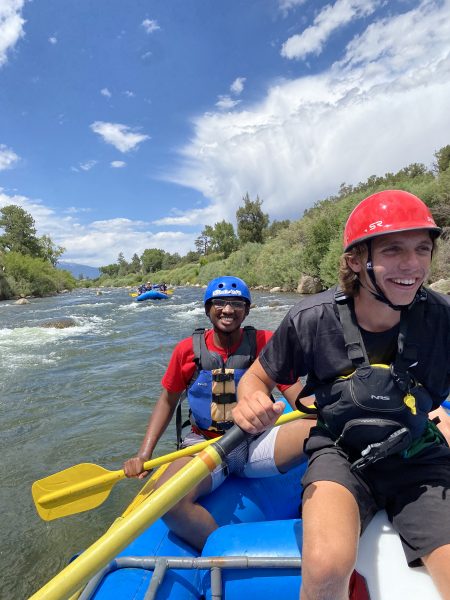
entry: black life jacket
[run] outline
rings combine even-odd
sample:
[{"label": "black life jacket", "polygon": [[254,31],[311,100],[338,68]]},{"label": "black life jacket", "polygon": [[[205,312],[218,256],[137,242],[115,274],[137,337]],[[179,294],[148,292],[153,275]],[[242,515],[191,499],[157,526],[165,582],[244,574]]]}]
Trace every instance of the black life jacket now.
[{"label": "black life jacket", "polygon": [[421,437],[427,426],[429,412],[433,404],[431,396],[410,371],[417,363],[421,327],[423,320],[426,292],[412,306],[402,310],[395,358],[391,365],[370,364],[354,311],[353,302],[338,291],[335,298],[343,331],[347,354],[355,369],[350,375],[341,376],[330,382],[319,382],[309,378],[296,403],[298,409],[305,412],[315,412],[301,404],[300,399],[309,395],[314,390],[316,411],[320,420],[335,440],[356,459],[353,468],[361,468],[384,457],[404,450],[414,441]]}]

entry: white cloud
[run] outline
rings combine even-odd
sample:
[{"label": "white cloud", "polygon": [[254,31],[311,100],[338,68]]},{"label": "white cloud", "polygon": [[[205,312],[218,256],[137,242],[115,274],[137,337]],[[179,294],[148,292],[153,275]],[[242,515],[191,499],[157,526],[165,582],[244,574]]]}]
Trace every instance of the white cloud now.
[{"label": "white cloud", "polygon": [[430,165],[435,151],[449,143],[450,119],[449,103],[450,91],[450,0],[437,1],[424,0],[415,9],[372,24],[349,43],[342,57],[336,57],[336,62],[319,74],[273,84],[262,101],[241,111],[205,113],[193,122],[194,133],[190,142],[180,150],[181,165],[176,172],[167,175],[168,180],[197,190],[210,201],[207,207],[170,215],[160,223],[189,223],[212,224],[224,218],[233,223],[236,209],[247,191],[253,199],[257,194],[264,201],[263,208],[273,218],[298,218],[315,202],[337,192],[342,182],[356,184],[374,174],[383,175],[414,162]]},{"label": "white cloud", "polygon": [[327,40],[334,31],[356,19],[372,14],[380,3],[380,0],[337,0],[334,5],[326,5],[316,17],[313,24],[302,32],[289,38],[282,46],[281,55],[289,59],[303,59],[309,54],[313,54],[317,55],[321,53]]},{"label": "white cloud", "polygon": [[146,19],[142,22],[142,25],[147,33],[150,34],[160,29],[160,27],[158,24],[156,20]]},{"label": "white cloud", "polygon": [[0,67],[7,62],[7,57],[8,51],[12,49],[20,38],[24,35],[23,26],[25,21],[22,17],[22,11],[25,0],[1,0],[0,5]]},{"label": "white cloud", "polygon": [[242,93],[246,79],[245,77],[239,77],[234,80],[230,87],[230,91],[234,94],[239,95]]},{"label": "white cloud", "polygon": [[180,231],[163,231],[151,232],[149,223],[121,218],[83,223],[76,219],[74,215],[91,210],[72,207],[66,211],[70,215],[62,215],[47,207],[40,201],[17,195],[9,195],[0,190],[0,208],[12,204],[18,205],[31,214],[35,222],[38,235],[48,234],[55,243],[67,249],[62,257],[62,261],[73,262],[97,267],[116,262],[118,254],[122,252],[128,261],[135,252],[139,255],[147,248],[157,247],[172,253],[178,252],[185,255],[189,250],[195,249],[194,242],[199,233],[186,234]]},{"label": "white cloud", "polygon": [[100,94],[108,98],[111,98],[112,95],[108,88],[105,87],[100,90]]},{"label": "white cloud", "polygon": [[19,157],[14,151],[3,144],[0,144],[0,171],[9,169],[14,167],[15,164],[19,161]]},{"label": "white cloud", "polygon": [[58,41],[56,37],[52,36],[53,37],[48,38],[49,43],[53,45],[56,45]]},{"label": "white cloud", "polygon": [[217,108],[219,108],[219,110],[231,110],[241,102],[238,100],[233,99],[229,96],[227,95],[221,95],[216,103]]},{"label": "white cloud", "polygon": [[126,90],[124,93],[124,95],[130,98],[134,98],[135,97],[135,93],[129,90]]},{"label": "white cloud", "polygon": [[279,0],[279,5],[281,10],[285,12],[286,12],[291,9],[304,4],[308,0]]},{"label": "white cloud", "polygon": [[89,126],[93,131],[101,136],[105,142],[112,145],[121,152],[125,153],[137,147],[142,142],[150,138],[150,136],[134,132],[129,126],[117,123],[111,123],[100,121],[96,121]]},{"label": "white cloud", "polygon": [[92,169],[97,163],[97,161],[95,160],[90,160],[79,164],[80,169],[84,171],[88,171]]},{"label": "white cloud", "polygon": [[122,168],[126,166],[126,162],[124,161],[115,160],[110,163],[110,166],[113,168]]}]

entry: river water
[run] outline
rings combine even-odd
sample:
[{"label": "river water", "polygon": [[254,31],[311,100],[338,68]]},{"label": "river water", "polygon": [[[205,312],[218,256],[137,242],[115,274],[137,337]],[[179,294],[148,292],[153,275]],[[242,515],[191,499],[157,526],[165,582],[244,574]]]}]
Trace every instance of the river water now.
[{"label": "river water", "polygon": [[[0,408],[1,432],[0,505],[1,509],[0,596],[1,600],[21,600],[27,598],[67,564],[72,556],[87,547],[108,528],[137,492],[141,484],[134,480],[122,481],[115,485],[108,499],[97,509],[50,522],[41,521],[35,510],[30,488],[34,481],[79,463],[91,462],[112,470],[120,469],[124,460],[136,452],[144,435],[151,408],[159,394],[161,377],[176,342],[192,333],[195,327],[209,326],[202,307],[203,290],[199,288],[177,288],[169,300],[136,303],[125,289],[80,290],[50,298],[34,299],[25,305],[15,305],[13,301],[0,302]],[[275,329],[287,311],[298,299],[298,295],[253,292],[254,305],[246,322],[258,328]],[[169,427],[158,445],[155,456],[175,450],[175,425]],[[43,328],[39,324],[55,318],[71,318],[76,325],[65,329]]]}]

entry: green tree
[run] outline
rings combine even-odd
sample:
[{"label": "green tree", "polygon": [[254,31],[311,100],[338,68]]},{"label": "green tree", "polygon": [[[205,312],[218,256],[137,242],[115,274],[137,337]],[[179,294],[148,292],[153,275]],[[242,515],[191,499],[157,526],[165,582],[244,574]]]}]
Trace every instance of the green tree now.
[{"label": "green tree", "polygon": [[129,272],[137,274],[141,273],[141,262],[139,256],[135,252],[132,257],[131,261],[129,265]]},{"label": "green tree", "polygon": [[438,173],[442,173],[448,169],[450,165],[450,144],[442,148],[434,154],[435,159],[434,168]]},{"label": "green tree", "polygon": [[48,235],[44,235],[39,238],[39,243],[41,247],[41,256],[48,261],[55,267],[57,264],[59,258],[65,251],[64,247],[55,245],[51,239]]},{"label": "green tree", "polygon": [[212,226],[206,226],[202,232],[199,237],[197,237],[194,243],[198,253],[201,255],[205,255],[207,254],[211,244],[211,240]]},{"label": "green tree", "polygon": [[150,273],[155,272],[161,270],[164,257],[165,253],[162,249],[152,248],[150,249],[145,249],[141,257],[142,268],[145,273]]},{"label": "green tree", "polygon": [[269,239],[274,238],[284,229],[288,228],[290,224],[290,220],[286,218],[286,220],[277,221],[277,220],[272,221],[267,230],[267,238]]},{"label": "green tree", "polygon": [[117,262],[119,266],[118,273],[119,276],[123,276],[128,274],[130,266],[128,262],[126,261],[122,252],[120,252],[117,259]]},{"label": "green tree", "polygon": [[174,253],[172,254],[168,252],[164,252],[164,254],[161,267],[162,270],[168,270],[173,268],[178,264],[180,263],[181,259],[180,255],[178,253]]},{"label": "green tree", "polygon": [[35,223],[32,216],[19,206],[13,205],[9,205],[0,209],[0,227],[4,232],[0,237],[0,250],[11,252],[16,252],[34,257],[42,257],[42,247],[36,235]]},{"label": "green tree", "polygon": [[242,245],[249,242],[254,243],[263,243],[265,235],[269,222],[269,218],[268,214],[263,213],[261,207],[263,201],[257,196],[256,200],[252,202],[248,193],[243,197],[244,205],[239,208],[236,213],[238,237]]},{"label": "green tree", "polygon": [[186,255],[182,257],[180,262],[183,264],[192,263],[197,263],[199,260],[200,256],[199,252],[197,252],[190,250],[192,251],[188,251]]},{"label": "green tree", "polygon": [[238,248],[238,240],[232,224],[224,220],[217,223],[216,222],[213,228],[210,228],[210,247],[213,252],[218,252],[223,254],[225,258]]},{"label": "green tree", "polygon": [[102,275],[106,275],[110,277],[114,277],[118,275],[119,271],[119,265],[116,263],[115,263],[108,265],[99,267],[99,271],[100,271]]}]

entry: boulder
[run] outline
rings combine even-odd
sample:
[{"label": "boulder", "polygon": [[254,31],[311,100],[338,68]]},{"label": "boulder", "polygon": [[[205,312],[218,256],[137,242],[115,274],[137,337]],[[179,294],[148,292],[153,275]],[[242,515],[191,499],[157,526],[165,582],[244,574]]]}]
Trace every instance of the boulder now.
[{"label": "boulder", "polygon": [[439,280],[429,285],[430,289],[445,294],[450,294],[450,279],[439,279]]},{"label": "boulder", "polygon": [[53,328],[62,329],[76,326],[75,320],[71,318],[65,318],[64,317],[60,318],[50,319],[38,324],[39,327],[48,328]]},{"label": "boulder", "polygon": [[320,281],[317,277],[313,277],[308,275],[302,275],[299,282],[297,289],[297,293],[305,295],[318,293],[324,289]]},{"label": "boulder", "polygon": [[277,286],[278,287],[274,287],[269,290],[272,293],[279,292],[281,291],[281,287]]},{"label": "boulder", "polygon": [[30,303],[28,302],[30,301],[25,298],[20,298],[14,303],[17,305],[22,305]]}]

